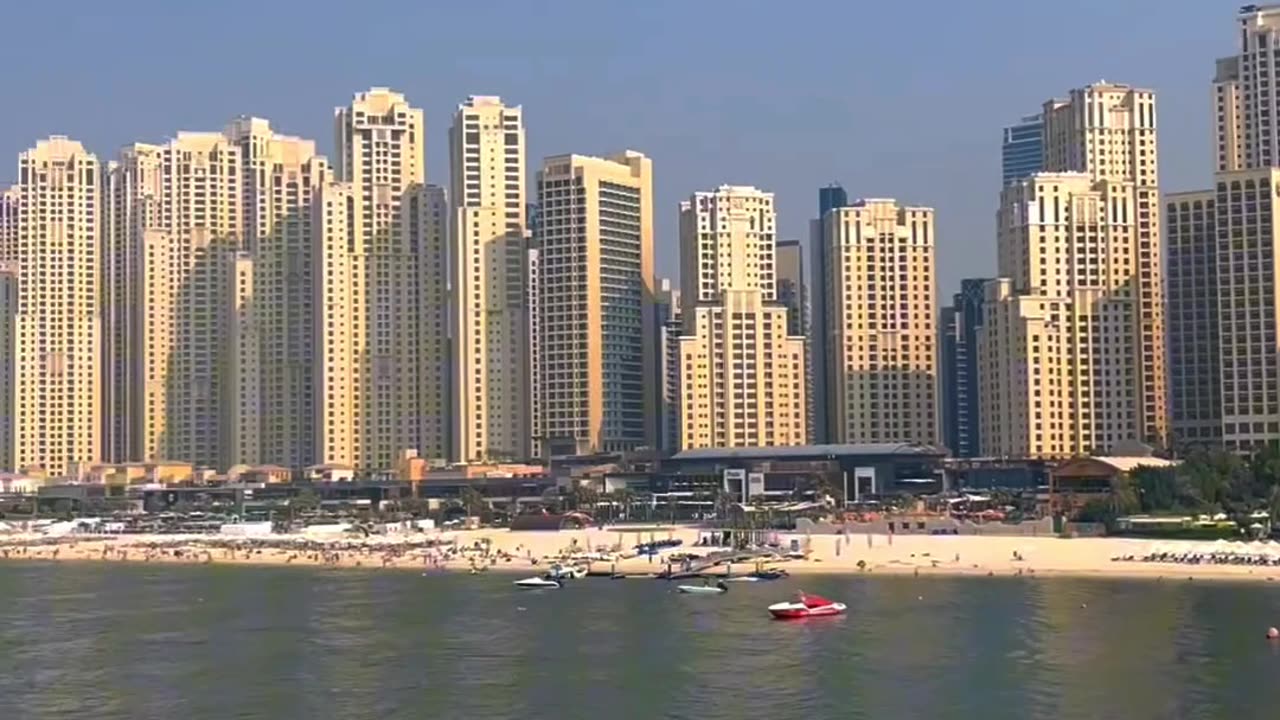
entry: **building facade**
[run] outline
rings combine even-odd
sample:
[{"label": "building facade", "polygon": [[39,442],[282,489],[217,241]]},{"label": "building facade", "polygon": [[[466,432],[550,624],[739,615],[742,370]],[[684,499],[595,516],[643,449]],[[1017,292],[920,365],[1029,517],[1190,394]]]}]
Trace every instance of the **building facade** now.
[{"label": "building facade", "polygon": [[[1196,445],[1219,445],[1222,440],[1222,407],[1219,323],[1219,250],[1216,229],[1216,191],[1169,193],[1164,197],[1167,258],[1167,291],[1169,374],[1172,443],[1178,449]],[[1222,190],[1225,194],[1229,181],[1224,180]]]},{"label": "building facade", "polygon": [[102,352],[103,310],[101,250],[101,176],[98,160],[77,141],[54,135],[19,155],[17,183],[5,201],[0,262],[0,407],[0,469],[12,472],[37,467],[58,475],[73,472],[80,464],[100,461],[102,452]]},{"label": "building facade", "polygon": [[1007,184],[1039,172],[1043,167],[1043,140],[1044,120],[1041,114],[1024,117],[1017,123],[1004,128],[1001,149],[1002,184]]},{"label": "building facade", "polygon": [[631,450],[655,445],[653,394],[644,387],[656,373],[656,348],[645,342],[644,329],[653,325],[653,291],[652,161],[640,153],[629,151],[610,158],[566,155],[547,157],[538,174],[541,345],[540,352],[544,451],[549,455],[585,454]]},{"label": "building facade", "polygon": [[824,220],[824,260],[825,330],[814,331],[825,335],[827,346],[825,403],[831,437],[840,442],[908,442],[935,445],[938,437],[937,343],[934,273],[935,224],[932,208],[901,206],[892,200],[868,199],[829,211]]},{"label": "building facade", "polygon": [[452,424],[453,458],[467,462],[528,459],[532,432],[530,401],[530,347],[525,170],[525,135],[521,108],[504,105],[499,97],[475,96],[458,107],[450,133],[450,142],[454,223],[452,270],[454,356]]},{"label": "building facade", "polygon": [[681,264],[684,335],[680,340],[680,398],[681,448],[799,445],[807,441],[805,391],[804,336],[791,330],[789,308],[778,302],[774,197],[753,187],[723,186],[712,192],[697,192],[680,206]]},{"label": "building facade", "polygon": [[951,307],[942,309],[940,316],[939,362],[941,433],[942,441],[955,457],[973,457],[979,455],[981,418],[977,337],[978,330],[982,325],[986,278],[962,279],[960,292],[953,295]]},{"label": "building facade", "polygon": [[1275,202],[1280,189],[1280,170],[1268,167],[1217,174],[1215,179],[1214,222],[1217,241],[1217,294],[1222,440],[1230,450],[1251,451],[1280,441],[1280,356],[1277,344],[1277,314],[1280,310],[1276,250],[1280,245],[1280,230],[1275,227]]},{"label": "building facade", "polygon": [[313,218],[318,233],[316,279],[317,454],[321,464],[343,463],[365,472],[393,469],[401,450],[416,449],[423,458],[438,459],[447,457],[450,380],[448,349],[446,240],[449,212],[443,189],[425,185],[423,150],[425,142],[423,112],[410,106],[403,95],[382,87],[357,94],[350,105],[335,110],[336,147],[335,174],[338,181],[321,186]]}]

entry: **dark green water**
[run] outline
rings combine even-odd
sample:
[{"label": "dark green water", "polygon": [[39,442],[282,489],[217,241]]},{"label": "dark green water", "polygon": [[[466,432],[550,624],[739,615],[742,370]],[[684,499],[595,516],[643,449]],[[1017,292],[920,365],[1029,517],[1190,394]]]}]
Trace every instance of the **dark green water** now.
[{"label": "dark green water", "polygon": [[518,592],[508,576],[421,576],[411,573],[242,568],[0,563],[0,720],[163,718],[206,720],[230,718],[769,718],[774,720],[837,718],[1274,718],[1280,715],[1280,646],[1261,639],[1267,625],[1280,625],[1280,587],[1205,583],[1010,579],[816,578],[803,581],[804,589],[846,601],[853,611],[845,618],[795,623],[769,622],[763,608],[800,587],[783,582],[736,586],[726,597],[678,596],[662,581],[583,580],[560,591]]}]

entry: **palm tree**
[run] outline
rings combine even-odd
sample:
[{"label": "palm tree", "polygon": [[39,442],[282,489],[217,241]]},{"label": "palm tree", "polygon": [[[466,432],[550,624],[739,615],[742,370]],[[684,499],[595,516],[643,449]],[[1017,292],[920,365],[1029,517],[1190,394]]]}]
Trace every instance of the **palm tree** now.
[{"label": "palm tree", "polygon": [[589,485],[578,483],[574,483],[570,490],[570,495],[574,509],[580,511],[584,511],[589,513],[594,512],[596,508],[596,504],[599,499],[599,494],[594,488]]},{"label": "palm tree", "polygon": [[469,516],[478,516],[482,510],[487,504],[487,499],[474,487],[468,485],[463,487],[459,495],[459,499]]},{"label": "palm tree", "polygon": [[610,493],[610,500],[622,508],[622,518],[625,519],[629,518],[631,506],[635,498],[635,493],[628,488],[624,487],[616,489]]},{"label": "palm tree", "polygon": [[725,491],[721,488],[717,488],[714,498],[714,508],[717,519],[728,519],[730,516],[735,504],[735,499],[733,494]]}]

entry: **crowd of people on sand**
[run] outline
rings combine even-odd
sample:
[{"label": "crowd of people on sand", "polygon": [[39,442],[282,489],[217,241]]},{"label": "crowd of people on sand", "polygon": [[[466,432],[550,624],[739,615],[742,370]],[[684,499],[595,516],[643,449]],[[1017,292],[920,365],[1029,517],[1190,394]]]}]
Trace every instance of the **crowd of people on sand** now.
[{"label": "crowd of people on sand", "polygon": [[1275,567],[1280,567],[1280,555],[1274,552],[1222,551],[1154,551],[1140,556],[1132,554],[1111,557],[1112,562],[1129,562],[1162,563],[1190,565],[1221,565]]},{"label": "crowd of people on sand", "polygon": [[371,541],[359,538],[314,539],[295,537],[232,538],[212,536],[153,539],[132,538],[126,541],[116,537],[10,537],[0,540],[0,559],[66,559],[150,562],[300,564],[353,567],[388,568],[420,568],[424,570],[466,570],[484,572],[496,566],[520,562],[536,566],[541,562],[555,560],[581,551],[575,540],[555,554],[544,557],[535,555],[532,548],[517,544],[511,551],[497,547],[485,539],[462,543],[447,537],[401,539],[394,541]]}]

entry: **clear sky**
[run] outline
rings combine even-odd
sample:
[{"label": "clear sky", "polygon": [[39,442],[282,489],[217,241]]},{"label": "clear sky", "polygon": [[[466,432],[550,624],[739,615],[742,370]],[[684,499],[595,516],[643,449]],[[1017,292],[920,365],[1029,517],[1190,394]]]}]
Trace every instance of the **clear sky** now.
[{"label": "clear sky", "polygon": [[1216,57],[1234,52],[1236,0],[919,0],[915,1],[485,0],[424,1],[142,0],[37,2],[6,2],[0,27],[0,67],[7,68],[0,111],[0,179],[14,177],[18,153],[49,133],[72,135],[106,160],[128,141],[159,142],[181,130],[217,130],[240,113],[267,117],[280,132],[314,138],[326,155],[332,152],[332,109],[369,85],[390,85],[426,111],[428,181],[447,185],[447,132],[453,109],[468,94],[496,94],[525,108],[531,174],[546,155],[568,152],[602,155],[631,147],[654,158],[658,271],[673,276],[677,271],[676,205],[692,191],[728,184],[754,185],[776,193],[781,237],[805,237],[819,186],[839,180],[853,197],[889,197],[938,209],[939,301],[956,291],[960,277],[994,273],[994,212],[998,201],[1000,128],[1072,88],[1103,79],[1157,90],[1162,189],[1168,191],[1203,188],[1210,180],[1209,87]]}]

